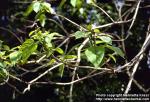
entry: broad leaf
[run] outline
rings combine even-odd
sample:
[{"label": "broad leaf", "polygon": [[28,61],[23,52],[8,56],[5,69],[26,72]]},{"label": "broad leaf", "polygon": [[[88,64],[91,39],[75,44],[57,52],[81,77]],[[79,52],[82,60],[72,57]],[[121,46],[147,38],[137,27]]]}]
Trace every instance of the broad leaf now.
[{"label": "broad leaf", "polygon": [[104,47],[98,46],[100,47],[90,47],[85,50],[85,54],[87,57],[88,61],[90,61],[96,68],[99,67],[99,66],[101,63],[104,57],[105,51]]},{"label": "broad leaf", "polygon": [[40,2],[37,2],[33,3],[33,9],[36,13],[40,10],[41,6],[41,3]]},{"label": "broad leaf", "polygon": [[52,10],[50,3],[45,2],[43,3],[42,4],[43,7],[47,12],[52,13],[53,8]]},{"label": "broad leaf", "polygon": [[112,46],[107,45],[106,47],[112,50],[117,54],[124,58],[124,54],[120,48]]},{"label": "broad leaf", "polygon": [[70,0],[70,4],[74,7],[76,7],[77,0]]},{"label": "broad leaf", "polygon": [[36,51],[38,44],[37,46],[37,42],[36,44],[33,39],[27,39],[22,45],[20,49],[20,50],[22,53],[22,62],[25,63],[32,53]]},{"label": "broad leaf", "polygon": [[46,21],[46,17],[45,14],[41,14],[38,19],[39,19],[39,21],[42,27],[44,27]]},{"label": "broad leaf", "polygon": [[7,51],[0,51],[0,58],[4,56],[6,52]]},{"label": "broad leaf", "polygon": [[26,11],[25,11],[23,15],[25,16],[29,16],[29,15],[33,10],[33,4],[29,5]]},{"label": "broad leaf", "polygon": [[16,51],[11,53],[10,52],[9,57],[11,62],[14,66],[17,62],[18,61],[19,61],[21,57],[21,52],[20,51]]},{"label": "broad leaf", "polygon": [[112,39],[110,37],[106,36],[100,36],[99,38],[106,43],[111,45],[112,43]]},{"label": "broad leaf", "polygon": [[52,40],[54,35],[56,34],[54,33],[50,33],[52,34],[48,34],[45,38],[46,45],[49,47],[53,47],[52,46],[51,40]]},{"label": "broad leaf", "polygon": [[75,33],[75,37],[76,39],[83,38],[87,37],[90,33],[90,32],[78,31],[76,32]]}]

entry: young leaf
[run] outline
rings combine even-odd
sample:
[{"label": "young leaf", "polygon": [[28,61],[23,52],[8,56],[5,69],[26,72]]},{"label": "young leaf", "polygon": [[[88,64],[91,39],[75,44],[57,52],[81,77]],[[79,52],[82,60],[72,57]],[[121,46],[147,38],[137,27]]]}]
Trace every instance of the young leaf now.
[{"label": "young leaf", "polygon": [[100,33],[100,30],[98,29],[94,29],[95,34],[96,33]]},{"label": "young leaf", "polygon": [[107,45],[107,49],[108,48],[112,50],[117,54],[123,58],[124,58],[124,54],[120,48],[112,46]]},{"label": "young leaf", "polygon": [[22,15],[27,16],[33,11],[33,4],[32,4],[30,5],[29,5],[27,9],[24,13],[24,14]]},{"label": "young leaf", "polygon": [[108,54],[109,57],[112,58],[115,63],[116,63],[116,59],[112,54]]},{"label": "young leaf", "polygon": [[58,53],[62,55],[63,53],[64,55],[64,52],[61,48],[57,47],[56,50]]},{"label": "young leaf", "polygon": [[76,59],[78,57],[75,55],[65,55],[65,57],[63,58],[68,59]]},{"label": "young leaf", "polygon": [[10,52],[9,57],[11,62],[14,66],[17,62],[18,61],[19,61],[21,57],[21,52],[20,51],[16,51],[11,53]]},{"label": "young leaf", "polygon": [[22,56],[21,59],[22,57],[22,62],[25,63],[30,56],[34,51],[36,51],[38,44],[37,46],[37,42],[36,44],[33,39],[27,39],[22,45],[20,49],[18,49],[22,52]]},{"label": "young leaf", "polygon": [[52,65],[57,61],[55,59],[51,59],[49,63],[48,64],[48,65]]},{"label": "young leaf", "polygon": [[78,31],[76,32],[75,33],[75,38],[77,39],[87,37],[90,33],[90,32]]},{"label": "young leaf", "polygon": [[36,13],[40,10],[41,4],[40,2],[36,2],[34,3],[33,4],[33,9]]},{"label": "young leaf", "polygon": [[0,58],[4,56],[6,52],[7,51],[0,51]]},{"label": "young leaf", "polygon": [[100,47],[90,47],[85,50],[85,55],[86,55],[88,60],[97,68],[101,63],[104,57],[105,50],[104,47],[98,46]]},{"label": "young leaf", "polygon": [[45,10],[50,13],[51,13],[52,9],[50,3],[44,2],[43,1],[42,5]]},{"label": "young leaf", "polygon": [[49,47],[53,47],[52,46],[51,40],[52,40],[54,35],[56,34],[54,33],[50,33],[52,34],[48,34],[45,38],[46,45]]},{"label": "young leaf", "polygon": [[99,38],[106,43],[111,45],[112,43],[112,39],[110,37],[106,36],[100,36]]},{"label": "young leaf", "polygon": [[74,7],[76,6],[77,0],[70,0],[70,4]]},{"label": "young leaf", "polygon": [[41,14],[38,19],[39,19],[39,21],[42,27],[44,27],[46,21],[46,17],[45,14]]}]

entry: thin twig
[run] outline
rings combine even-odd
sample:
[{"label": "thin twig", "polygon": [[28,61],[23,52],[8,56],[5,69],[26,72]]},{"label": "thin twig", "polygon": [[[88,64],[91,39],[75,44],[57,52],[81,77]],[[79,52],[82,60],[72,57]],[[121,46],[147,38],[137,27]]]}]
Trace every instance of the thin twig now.
[{"label": "thin twig", "polygon": [[143,57],[143,53],[142,55],[140,55],[139,59],[134,66],[133,70],[132,71],[132,75],[131,73],[130,79],[128,83],[127,87],[124,93],[127,94],[129,91],[131,87],[134,76],[139,64]]},{"label": "thin twig", "polygon": [[4,30],[8,32],[14,36],[21,44],[22,42],[22,40],[14,33],[8,29],[3,27],[0,27],[0,29]]},{"label": "thin twig", "polygon": [[[89,40],[89,38],[86,38],[83,42],[78,49],[77,56],[76,66],[80,66],[79,65],[81,58],[81,51],[82,49]],[[70,91],[69,102],[73,102],[72,96],[73,86],[73,82],[70,87]],[[78,67],[75,67],[73,72],[72,81],[74,81],[76,73],[76,71]]]},{"label": "thin twig", "polygon": [[71,23],[76,26],[82,29],[83,30],[87,31],[87,29],[78,24],[64,16],[59,14],[54,14],[56,15],[62,18],[63,18]]},{"label": "thin twig", "polygon": [[94,3],[92,3],[93,5],[101,10],[112,22],[115,22],[111,16],[103,9],[99,6]]},{"label": "thin twig", "polygon": [[111,23],[106,24],[97,26],[92,28],[93,29],[98,29],[111,26],[117,24],[127,23],[131,21],[133,19],[130,19],[126,21],[118,21]]},{"label": "thin twig", "polygon": [[[136,19],[136,18],[139,8],[141,1],[142,0],[139,0],[137,4],[137,7],[136,7],[134,15],[132,19],[133,19],[128,30],[127,29],[127,33],[130,31]],[[129,35],[128,33],[127,36],[125,38],[126,40],[129,36]]]},{"label": "thin twig", "polygon": [[41,74],[37,77],[29,82],[28,83],[27,89],[26,87],[23,92],[24,94],[25,92],[30,90],[31,85],[42,77],[46,75],[47,73],[56,68],[63,64],[64,63],[60,63],[50,68],[43,73]]}]

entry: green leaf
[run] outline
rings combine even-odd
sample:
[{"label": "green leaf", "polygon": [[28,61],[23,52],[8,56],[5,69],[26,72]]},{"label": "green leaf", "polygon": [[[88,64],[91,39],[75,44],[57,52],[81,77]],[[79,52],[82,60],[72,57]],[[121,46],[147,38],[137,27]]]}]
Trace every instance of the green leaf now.
[{"label": "green leaf", "polygon": [[79,9],[82,7],[83,1],[81,0],[77,0],[76,3],[76,7]]},{"label": "green leaf", "polygon": [[100,39],[106,43],[111,45],[112,43],[112,39],[110,37],[106,36],[99,36]]},{"label": "green leaf", "polygon": [[33,10],[33,2],[32,4],[28,6],[27,10],[25,11],[23,15],[26,16],[28,16]]},{"label": "green leaf", "polygon": [[50,3],[44,2],[43,1],[42,5],[45,10],[50,13],[52,13],[53,8],[52,10]]},{"label": "green leaf", "polygon": [[4,63],[0,61],[0,69],[1,69],[5,68],[5,64]]},{"label": "green leaf", "polygon": [[64,59],[76,59],[78,57],[75,55],[65,55]]},{"label": "green leaf", "polygon": [[94,47],[90,47],[85,50],[85,55],[87,56],[87,60],[91,62],[96,68],[99,67],[99,66],[101,63],[104,57],[105,51],[104,47],[98,46],[100,47],[96,47],[92,46]]},{"label": "green leaf", "polygon": [[8,76],[8,73],[6,69],[4,68],[0,68],[0,83],[4,82],[4,79],[5,81]]},{"label": "green leaf", "polygon": [[18,50],[22,52],[22,63],[25,63],[32,53],[36,51],[38,44],[37,46],[37,42],[36,44],[33,39],[27,39],[22,45],[20,49]]},{"label": "green leaf", "polygon": [[116,59],[112,54],[108,54],[109,57],[112,58],[115,63],[116,63]]},{"label": "green leaf", "polygon": [[50,33],[52,34],[48,34],[45,38],[46,45],[49,47],[53,47],[52,46],[51,40],[52,40],[54,35],[56,34],[54,33]]},{"label": "green leaf", "polygon": [[76,39],[83,38],[87,37],[90,33],[90,32],[78,31],[76,32],[75,33],[75,37]]},{"label": "green leaf", "polygon": [[120,48],[112,46],[107,45],[106,47],[112,50],[117,54],[123,58],[124,58],[124,54]]},{"label": "green leaf", "polygon": [[40,2],[37,2],[33,3],[33,9],[36,13],[40,10],[41,6],[41,3]]},{"label": "green leaf", "polygon": [[77,0],[70,0],[70,4],[74,7],[76,7]]},{"label": "green leaf", "polygon": [[6,69],[4,68],[6,67],[5,63],[0,61],[0,83],[4,82],[4,79],[5,81],[8,76],[8,73]]},{"label": "green leaf", "polygon": [[100,30],[98,29],[94,29],[95,34],[96,33],[100,33]]},{"label": "green leaf", "polygon": [[52,65],[57,61],[55,59],[51,59],[49,63],[48,64],[48,65]]},{"label": "green leaf", "polygon": [[82,8],[79,9],[80,14],[83,14],[84,13],[84,9]]},{"label": "green leaf", "polygon": [[62,55],[63,53],[64,55],[64,51],[60,48],[58,46],[55,50],[60,54]]},{"label": "green leaf", "polygon": [[39,21],[42,27],[44,27],[45,26],[46,18],[45,14],[41,14],[38,19],[39,19]]},{"label": "green leaf", "polygon": [[0,51],[0,58],[4,56],[6,52],[7,51]]},{"label": "green leaf", "polygon": [[18,61],[19,61],[21,57],[21,52],[20,51],[16,51],[11,53],[10,52],[9,57],[11,62],[14,66],[17,62]]}]

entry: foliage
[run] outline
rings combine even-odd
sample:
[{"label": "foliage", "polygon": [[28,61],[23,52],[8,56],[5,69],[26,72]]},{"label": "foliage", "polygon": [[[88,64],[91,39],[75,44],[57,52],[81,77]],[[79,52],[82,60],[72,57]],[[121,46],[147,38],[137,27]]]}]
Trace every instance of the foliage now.
[{"label": "foliage", "polygon": [[[116,90],[116,92],[121,92],[122,85],[120,86],[122,82],[118,80],[114,74],[116,66],[120,66],[128,60],[126,54],[125,43],[123,40],[127,38],[122,32],[123,30],[125,34],[124,28],[118,29],[120,26],[123,27],[122,23],[116,28],[109,27],[115,25],[120,21],[124,23],[120,17],[121,10],[123,10],[124,2],[120,7],[116,9],[112,3],[104,5],[95,0],[62,0],[57,5],[57,1],[53,1],[35,0],[28,5],[22,4],[21,11],[16,11],[16,12],[11,19],[13,24],[17,18],[22,20],[14,26],[21,26],[20,31],[24,32],[25,35],[21,35],[13,34],[18,41],[16,46],[11,45],[10,43],[6,43],[5,40],[12,40],[10,39],[2,39],[0,42],[0,81],[2,84],[12,79],[18,80],[27,86],[22,89],[18,89],[24,93],[28,91],[36,84],[44,82],[48,84],[58,84],[64,85],[68,82],[70,87],[77,84],[71,82],[77,81],[81,79],[80,84],[86,94],[90,89],[90,85],[92,85],[92,90],[91,90],[89,94],[95,94],[100,91],[104,92],[105,89],[109,90],[108,93]],[[54,93],[61,96],[57,100],[64,102],[69,99],[74,98],[74,100],[78,100],[78,96],[85,99],[79,95],[84,95],[84,92],[79,92],[80,88],[75,86],[75,91],[71,92],[69,89],[64,86],[55,87],[54,90],[59,89]],[[94,76],[98,73],[104,72],[111,74],[103,78],[101,83],[101,84],[106,81],[104,85],[105,87],[92,84],[95,79],[88,79],[89,85],[86,85],[82,79]],[[34,77],[29,78],[29,80],[26,80],[26,73]],[[74,94],[72,98],[68,91]],[[27,7],[27,9],[23,9],[23,5]],[[110,84],[110,79],[112,83],[112,87]],[[112,34],[116,32],[119,34]],[[95,89],[93,86],[97,86]],[[24,26],[26,30],[22,27]],[[113,30],[115,32],[110,32]],[[52,100],[47,100],[50,102]],[[87,87],[89,90],[86,90]],[[24,10],[22,13],[22,9]]]}]

